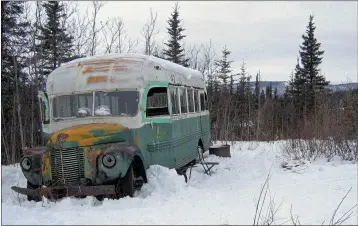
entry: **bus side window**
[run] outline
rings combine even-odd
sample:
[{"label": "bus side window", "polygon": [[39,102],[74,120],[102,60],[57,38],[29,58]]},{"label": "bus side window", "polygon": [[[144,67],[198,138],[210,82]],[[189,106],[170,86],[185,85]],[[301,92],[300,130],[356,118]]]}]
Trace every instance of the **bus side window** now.
[{"label": "bus side window", "polygon": [[158,116],[164,116],[169,115],[168,101],[167,94],[167,88],[165,87],[155,87],[150,89],[147,96],[146,115],[147,117]]},{"label": "bus side window", "polygon": [[199,99],[198,90],[195,90],[194,93],[194,98],[195,106],[195,110],[196,112],[200,112],[199,105]]},{"label": "bus side window", "polygon": [[186,88],[179,88],[180,99],[181,113],[181,114],[185,114],[188,113],[188,105],[187,101]]},{"label": "bus side window", "polygon": [[174,115],[176,115],[180,113],[179,108],[179,103],[178,92],[178,88],[176,87],[171,87],[170,90],[171,106],[173,116]]},{"label": "bus side window", "polygon": [[187,89],[188,99],[189,113],[193,113],[194,111],[194,98],[193,89]]},{"label": "bus side window", "polygon": [[200,99],[201,111],[205,111],[205,100],[204,93],[200,93]]},{"label": "bus side window", "polygon": [[205,91],[205,110],[208,110],[208,101],[207,94]]}]

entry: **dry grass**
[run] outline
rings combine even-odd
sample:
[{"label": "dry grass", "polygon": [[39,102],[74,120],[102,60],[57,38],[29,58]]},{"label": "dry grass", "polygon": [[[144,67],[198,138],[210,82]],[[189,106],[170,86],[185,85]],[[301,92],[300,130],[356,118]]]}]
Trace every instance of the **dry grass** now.
[{"label": "dry grass", "polygon": [[[274,198],[272,197],[271,192],[269,186],[270,172],[269,172],[262,187],[261,187],[258,199],[255,205],[255,211],[253,225],[276,225],[289,224],[297,226],[297,225],[301,225],[300,221],[298,217],[293,215],[292,210],[293,208],[291,204],[290,212],[290,216],[285,219],[279,218],[276,216],[282,205],[283,201],[277,206],[275,204]],[[351,187],[341,200],[334,211],[327,225],[332,226],[340,225],[344,224],[347,220],[351,218],[353,214],[353,209],[358,206],[356,204],[345,212],[345,213],[340,216],[337,216],[337,213],[341,206],[344,201],[350,192],[352,188]],[[325,221],[324,220],[321,225],[325,225]]]}]

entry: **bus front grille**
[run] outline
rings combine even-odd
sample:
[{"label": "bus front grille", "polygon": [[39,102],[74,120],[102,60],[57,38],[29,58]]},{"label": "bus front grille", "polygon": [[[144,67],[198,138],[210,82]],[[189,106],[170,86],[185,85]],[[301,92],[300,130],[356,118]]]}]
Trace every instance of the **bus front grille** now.
[{"label": "bus front grille", "polygon": [[52,184],[54,185],[79,184],[81,178],[84,178],[84,155],[83,150],[77,148],[73,149],[53,149],[51,153],[51,162],[52,180]]}]

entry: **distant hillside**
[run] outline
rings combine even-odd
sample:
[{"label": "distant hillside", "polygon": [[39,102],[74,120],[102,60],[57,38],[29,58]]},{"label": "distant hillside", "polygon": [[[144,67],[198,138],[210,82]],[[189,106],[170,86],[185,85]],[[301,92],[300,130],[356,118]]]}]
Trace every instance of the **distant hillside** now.
[{"label": "distant hillside", "polygon": [[[273,90],[277,87],[278,91],[278,95],[280,96],[284,94],[286,86],[288,85],[288,82],[286,81],[261,81],[260,84],[260,88],[264,90],[265,90],[266,86],[267,86],[271,83]],[[332,84],[328,85],[328,88],[333,90],[336,91],[341,91],[347,89],[358,89],[358,83],[347,83],[343,84]],[[252,81],[249,83],[252,90],[254,90],[255,86],[255,81]]]}]

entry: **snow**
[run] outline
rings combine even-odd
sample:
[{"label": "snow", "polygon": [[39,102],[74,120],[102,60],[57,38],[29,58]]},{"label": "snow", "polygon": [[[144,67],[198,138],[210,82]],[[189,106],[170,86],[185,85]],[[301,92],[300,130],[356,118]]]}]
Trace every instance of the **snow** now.
[{"label": "snow", "polygon": [[100,116],[104,116],[111,115],[109,107],[104,105],[102,105],[98,107],[95,110],[95,115]]},{"label": "snow", "polygon": [[[357,165],[351,162],[343,162],[338,158],[334,158],[329,162],[323,158],[313,162],[285,159],[281,153],[283,141],[267,143],[263,142],[235,142],[231,150],[231,158],[223,158],[211,155],[207,157],[207,161],[219,161],[219,165],[213,168],[212,176],[205,175],[200,165],[193,169],[191,178],[186,185],[183,176],[177,175],[175,171],[159,166],[152,166],[147,171],[149,182],[132,198],[126,197],[119,200],[110,200],[106,199],[102,202],[95,201],[91,196],[84,199],[66,198],[55,203],[47,200],[37,203],[27,201],[24,196],[18,195],[11,191],[10,186],[27,186],[19,166],[2,166],[2,224],[9,224],[101,224],[200,224],[253,224],[255,209],[255,204],[259,196],[260,189],[270,171],[269,189],[271,193],[266,202],[272,197],[276,206],[281,205],[276,216],[276,224],[291,224],[290,217],[291,203],[293,216],[299,218],[301,224],[328,224],[337,206],[350,188],[352,189],[337,212],[337,219],[357,203]],[[353,208],[353,216],[344,224],[357,224],[357,208]],[[266,215],[267,205],[264,205],[264,215]]]},{"label": "snow", "polygon": [[91,110],[89,108],[85,107],[82,107],[78,109],[77,113],[81,115],[85,115],[86,116],[91,115]]},{"label": "snow", "polygon": [[204,79],[202,77],[202,73],[197,70],[189,68],[184,67],[178,64],[159,58],[156,57],[152,55],[148,56],[148,55],[129,53],[124,54],[120,53],[113,53],[111,54],[105,54],[99,55],[80,58],[73,60],[62,65],[63,66],[71,64],[78,63],[86,61],[99,60],[105,60],[119,58],[132,58],[133,60],[137,59],[138,61],[147,60],[148,60],[161,65],[163,67],[170,70],[177,71],[181,72],[181,73],[185,74],[189,72],[187,79],[191,79],[192,75],[200,79]]},{"label": "snow", "polygon": [[93,56],[84,57],[73,60],[66,63],[62,64],[62,66],[71,64],[76,63],[78,63],[86,61],[105,60],[116,58],[124,57],[125,58],[127,57],[136,58],[139,60],[144,60],[144,59],[149,56],[138,54],[128,53],[124,54],[120,53],[113,53],[109,54],[100,54]]}]

